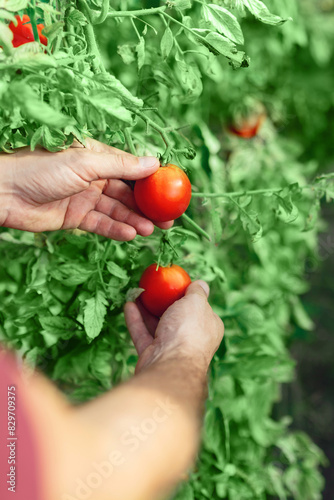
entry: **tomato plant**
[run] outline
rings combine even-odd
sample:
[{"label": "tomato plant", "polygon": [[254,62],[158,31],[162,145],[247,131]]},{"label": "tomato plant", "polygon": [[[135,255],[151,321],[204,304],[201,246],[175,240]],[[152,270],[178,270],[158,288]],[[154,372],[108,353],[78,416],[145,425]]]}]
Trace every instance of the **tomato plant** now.
[{"label": "tomato plant", "polygon": [[[33,42],[35,40],[33,30],[30,19],[28,15],[21,16],[15,16],[16,22],[10,22],[9,27],[13,34],[13,38],[12,42],[14,47],[18,47],[27,43]],[[47,46],[47,38],[41,33],[45,26],[42,24],[38,24],[37,29],[40,41],[43,45]]]},{"label": "tomato plant", "polygon": [[[333,199],[333,122],[333,104],[334,8],[331,1],[283,0],[168,0],[113,0],[18,2],[8,0],[0,5],[0,148],[3,154],[24,147],[62,151],[76,140],[84,145],[87,135],[136,155],[158,155],[162,164],[175,164],[186,170],[194,190],[187,211],[167,233],[174,264],[181,265],[193,279],[202,278],[211,285],[210,303],[225,323],[225,339],[212,364],[202,448],[195,470],[176,498],[246,500],[273,498],[319,500],[324,483],[319,470],[324,456],[306,435],[292,430],[289,425],[290,412],[281,403],[281,386],[294,380],[294,362],[288,350],[295,337],[306,338],[313,326],[301,298],[309,285],[307,277],[319,264],[318,244],[324,236],[319,204]],[[69,230],[36,235],[0,229],[0,339],[64,387],[73,401],[86,401],[133,374],[136,357],[125,326],[122,310],[129,288],[136,288],[144,269],[157,259],[164,233],[157,228],[152,236],[124,244]],[[34,33],[40,19],[48,33],[48,47],[33,43],[13,48],[10,26],[16,15],[29,15]],[[257,110],[257,102],[267,111],[258,140],[244,141],[222,131]],[[158,203],[162,200],[165,188],[160,188]]]},{"label": "tomato plant", "polygon": [[152,175],[136,182],[134,189],[135,200],[140,210],[149,218],[153,221],[164,222],[176,219],[182,215],[188,207],[191,199],[191,184],[186,174],[176,165],[169,164],[161,168]]},{"label": "tomato plant", "polygon": [[154,315],[159,317],[177,300],[183,297],[187,288],[191,282],[191,279],[187,272],[181,267],[177,265],[171,265],[167,267],[159,266],[157,270],[157,264],[151,264],[144,272],[139,283],[139,287],[145,289],[140,298],[146,309]]}]

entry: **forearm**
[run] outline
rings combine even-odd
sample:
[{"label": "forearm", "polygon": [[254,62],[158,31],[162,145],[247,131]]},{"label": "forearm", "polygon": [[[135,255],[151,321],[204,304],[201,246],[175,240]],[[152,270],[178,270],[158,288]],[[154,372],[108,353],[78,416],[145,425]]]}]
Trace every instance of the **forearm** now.
[{"label": "forearm", "polygon": [[11,194],[11,190],[9,185],[11,180],[11,172],[9,171],[10,167],[9,159],[7,154],[0,153],[0,227],[4,226],[9,214],[10,202]]},{"label": "forearm", "polygon": [[94,450],[90,449],[90,462],[104,463],[105,469],[110,471],[110,477],[104,478],[103,483],[91,500],[152,500],[169,491],[182,477],[194,460],[198,446],[200,426],[206,392],[206,371],[202,366],[198,368],[190,358],[181,357],[177,359],[156,362],[140,374],[111,392],[77,410],[84,426],[94,424],[97,432]]}]

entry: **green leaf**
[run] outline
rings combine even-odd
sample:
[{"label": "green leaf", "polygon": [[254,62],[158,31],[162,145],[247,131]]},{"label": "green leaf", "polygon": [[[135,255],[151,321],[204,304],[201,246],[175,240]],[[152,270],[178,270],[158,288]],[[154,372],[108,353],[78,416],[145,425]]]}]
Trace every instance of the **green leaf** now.
[{"label": "green leaf", "polygon": [[244,44],[244,39],[243,34],[240,26],[235,16],[226,9],[220,6],[213,4],[209,4],[207,5],[203,5],[203,9],[204,19],[209,23],[220,33],[224,35],[228,38],[234,42],[238,44]]},{"label": "green leaf", "polygon": [[292,309],[292,314],[297,325],[301,328],[307,331],[311,331],[313,330],[315,325],[309,316],[306,312],[304,307],[302,303],[298,297],[294,296],[295,297],[291,297],[290,301]]},{"label": "green leaf", "polygon": [[90,268],[86,265],[88,264],[72,262],[63,263],[53,267],[50,271],[51,276],[55,279],[59,281],[66,286],[74,286],[85,283],[91,276],[96,270],[92,267]]},{"label": "green leaf", "polygon": [[8,21],[14,22],[16,24],[17,22],[14,14],[12,14],[9,12],[0,8],[0,19],[4,19]]},{"label": "green leaf", "polygon": [[179,487],[179,489],[175,497],[173,497],[173,500],[195,500],[194,492],[190,484],[186,483]]},{"label": "green leaf", "polygon": [[263,229],[258,217],[257,213],[253,210],[245,210],[241,204],[236,201],[232,196],[230,200],[238,207],[240,219],[242,223],[245,230],[248,231],[252,238],[253,244],[261,238],[263,233]]},{"label": "green leaf", "polygon": [[173,47],[174,39],[173,33],[172,32],[169,26],[167,26],[163,36],[161,40],[161,42],[160,46],[163,59],[167,59]]},{"label": "green leaf", "polygon": [[95,296],[90,298],[86,300],[84,308],[84,325],[87,335],[91,340],[98,336],[101,332],[106,314],[108,302],[105,295],[101,290],[97,290]]},{"label": "green leaf", "polygon": [[279,219],[286,223],[292,223],[298,218],[299,212],[298,208],[293,204],[291,199],[291,195],[284,197],[281,196],[276,193],[274,194],[278,201],[278,203],[281,208],[281,209],[277,211],[277,215]]},{"label": "green leaf", "polygon": [[128,110],[122,105],[121,100],[115,97],[111,96],[107,91],[102,91],[104,92],[93,93],[89,96],[81,96],[88,103],[95,107],[98,111],[103,112],[108,115],[120,121],[132,124],[132,116],[129,110]]},{"label": "green leaf", "polygon": [[44,330],[47,332],[61,336],[71,336],[71,333],[77,329],[78,329],[78,325],[71,319],[66,317],[56,316],[47,316],[43,317],[39,317],[39,320]]},{"label": "green leaf", "polygon": [[84,14],[78,10],[74,9],[73,9],[67,17],[67,21],[72,25],[76,27],[78,27],[87,25],[88,22]]},{"label": "green leaf", "polygon": [[259,0],[242,0],[246,8],[259,20],[264,23],[272,25],[279,25],[283,24],[289,20],[293,20],[289,17],[284,19],[278,16],[271,13],[263,2]]},{"label": "green leaf", "polygon": [[238,51],[234,43],[230,40],[224,36],[218,33],[211,32],[205,37],[205,41],[209,49],[213,48],[216,54],[221,54],[233,61],[236,67],[240,67],[243,62],[245,57],[245,53],[241,51]]},{"label": "green leaf", "polygon": [[140,40],[138,45],[136,46],[136,50],[138,62],[138,70],[140,70],[143,66],[145,63],[145,41],[144,37],[140,37]]},{"label": "green leaf", "polygon": [[73,118],[69,117],[54,109],[50,105],[45,102],[41,101],[35,92],[26,84],[19,82],[21,83],[13,83],[10,88],[10,93],[12,100],[20,106],[21,112],[28,119],[47,125],[51,128],[61,128],[73,122]]},{"label": "green leaf", "polygon": [[[12,63],[8,63],[6,67],[11,67],[16,68],[21,70],[36,71],[41,71],[45,70],[49,68],[54,68],[58,65],[53,57],[42,53],[36,53],[32,51],[22,53],[22,52],[15,51],[15,55]],[[31,48],[38,45],[33,43],[29,43],[21,47],[27,47]]]},{"label": "green leaf", "polygon": [[28,4],[28,0],[0,0],[0,7],[12,12],[16,12],[27,8]]},{"label": "green leaf", "polygon": [[116,97],[122,100],[123,104],[127,107],[135,108],[137,109],[143,107],[143,100],[136,97],[114,76],[109,73],[102,73],[95,76],[94,79],[101,84],[114,92]]},{"label": "green leaf", "polygon": [[170,4],[181,10],[183,10],[191,8],[192,4],[191,0],[170,0]]},{"label": "green leaf", "polygon": [[122,46],[118,46],[117,52],[121,57],[124,63],[128,65],[135,61],[136,59],[134,51],[134,47],[129,45],[120,45]]},{"label": "green leaf", "polygon": [[10,55],[13,51],[12,42],[13,38],[13,34],[12,32],[7,25],[1,22],[0,23],[0,44],[3,48],[6,54],[6,55]]},{"label": "green leaf", "polygon": [[201,74],[197,65],[194,63],[189,64],[185,60],[176,58],[177,76],[184,92],[183,96],[182,101],[187,103],[192,102],[197,99],[200,94],[202,93],[203,87],[201,78]]},{"label": "green leaf", "polygon": [[48,42],[51,43],[55,39],[62,33],[65,24],[62,20],[57,22],[53,23],[43,29],[43,34],[48,38]]},{"label": "green leaf", "polygon": [[114,262],[111,261],[107,263],[107,268],[110,274],[111,274],[114,276],[124,280],[127,280],[128,278],[127,272],[117,264]]},{"label": "green leaf", "polygon": [[219,243],[221,241],[223,233],[223,230],[221,218],[221,211],[217,209],[210,210],[211,220],[213,228],[214,239],[215,243]]}]

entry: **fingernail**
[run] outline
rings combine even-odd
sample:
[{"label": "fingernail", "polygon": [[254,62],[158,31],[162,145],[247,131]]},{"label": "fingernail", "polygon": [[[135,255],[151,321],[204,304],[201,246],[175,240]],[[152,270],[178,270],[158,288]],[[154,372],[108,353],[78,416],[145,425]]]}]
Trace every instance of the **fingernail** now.
[{"label": "fingernail", "polygon": [[205,292],[207,296],[209,296],[210,290],[209,285],[205,282],[201,280],[200,281],[199,279],[198,284],[201,286]]},{"label": "fingernail", "polygon": [[158,165],[158,159],[155,157],[150,156],[146,156],[144,157],[140,157],[139,159],[139,163],[141,167],[146,168],[153,168],[153,167]]}]

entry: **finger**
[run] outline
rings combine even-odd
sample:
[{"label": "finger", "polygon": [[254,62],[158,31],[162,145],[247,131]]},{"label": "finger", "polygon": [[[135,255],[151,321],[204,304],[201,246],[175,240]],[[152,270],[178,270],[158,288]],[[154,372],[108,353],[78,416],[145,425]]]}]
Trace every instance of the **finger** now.
[{"label": "finger", "polygon": [[194,294],[202,296],[206,299],[209,297],[210,290],[209,286],[206,282],[201,280],[197,280],[197,281],[192,282],[188,287],[185,294],[186,296]]},{"label": "finger", "polygon": [[79,229],[97,234],[117,241],[130,241],[134,239],[137,233],[134,228],[124,223],[117,221],[113,220],[105,214],[95,211],[90,211],[85,217],[79,226]]},{"label": "finger", "polygon": [[136,303],[139,310],[142,316],[144,322],[149,332],[153,338],[155,337],[155,333],[160,319],[150,313],[144,306],[140,298],[140,296]]},{"label": "finger", "polygon": [[[145,218],[145,216],[138,208],[135,201],[133,191],[130,187],[120,180],[114,179],[107,181],[104,190],[104,194],[121,202],[126,206]],[[174,225],[174,221],[163,222],[159,223],[152,221],[154,225],[160,228],[165,230],[169,229]]]},{"label": "finger", "polygon": [[85,145],[76,140],[74,140],[72,146],[71,144],[71,148],[86,148],[92,151],[103,153],[103,152],[113,154],[127,155],[131,154],[127,152],[117,148],[113,147],[101,142],[88,137],[86,138],[85,139]]},{"label": "finger", "polygon": [[103,191],[105,195],[110,197],[119,201],[129,208],[137,212],[138,210],[135,201],[133,192],[131,188],[121,180],[113,179],[107,181]]},{"label": "finger", "polygon": [[155,226],[159,227],[161,229],[165,230],[169,229],[174,225],[174,221],[173,220],[171,221],[163,222],[157,223],[159,222],[153,222]]},{"label": "finger", "polygon": [[95,208],[99,212],[103,213],[112,219],[121,222],[125,223],[135,228],[136,232],[142,236],[148,236],[152,234],[154,230],[154,226],[152,222],[142,217],[129,209],[119,201],[110,198],[102,194]]},{"label": "finger", "polygon": [[146,327],[140,312],[136,304],[132,302],[125,303],[124,312],[126,324],[131,336],[133,342],[139,356],[143,353],[148,346],[152,344],[153,339]]},{"label": "finger", "polygon": [[99,179],[123,179],[132,180],[141,179],[149,176],[159,169],[160,164],[158,159],[154,157],[138,157],[131,155],[102,153],[91,151],[87,149],[68,149],[66,153],[69,155],[68,163],[73,171],[85,181],[90,182]]}]

